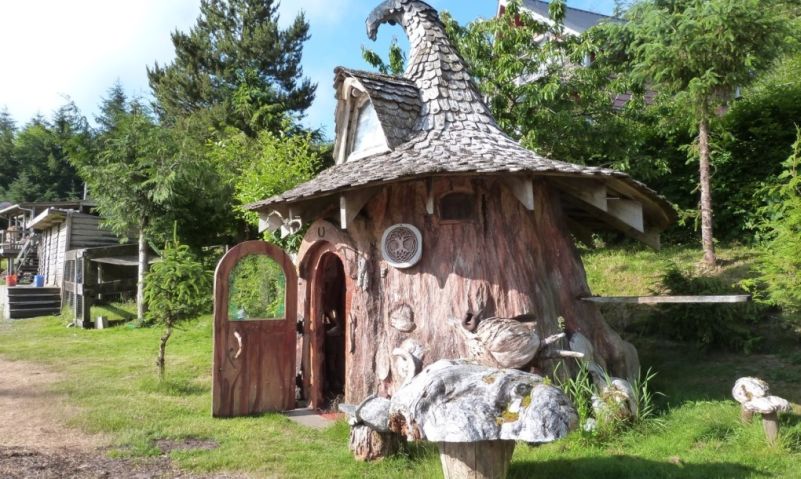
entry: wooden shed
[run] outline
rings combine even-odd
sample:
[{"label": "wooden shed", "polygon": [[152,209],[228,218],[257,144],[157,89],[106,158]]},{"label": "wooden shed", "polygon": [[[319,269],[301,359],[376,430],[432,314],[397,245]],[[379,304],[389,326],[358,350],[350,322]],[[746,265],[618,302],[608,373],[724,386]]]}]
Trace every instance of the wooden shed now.
[{"label": "wooden shed", "polygon": [[[307,226],[299,252],[292,259],[273,247],[247,243],[236,247],[222,260],[216,275],[214,394],[214,415],[225,416],[294,408],[299,398],[310,407],[325,408],[337,399],[356,404],[369,394],[392,395],[402,375],[392,360],[392,351],[409,339],[425,348],[425,363],[472,355],[460,326],[465,318],[526,315],[536,321],[536,331],[543,337],[560,332],[560,316],[569,335],[580,332],[594,345],[594,361],[616,376],[632,377],[640,367],[636,350],[606,324],[596,306],[579,299],[591,295],[574,238],[581,239],[600,229],[614,229],[655,247],[660,234],[675,218],[668,201],[621,171],[559,162],[523,148],[500,130],[445,33],[436,11],[419,0],[386,0],[367,19],[368,36],[374,38],[380,23],[400,23],[410,39],[409,63],[403,78],[338,67],[334,83],[337,98],[335,164],[312,180],[282,194],[249,206],[260,214],[262,228],[289,234]],[[226,285],[237,262],[248,255],[271,255],[283,268],[287,277],[286,311],[282,321],[238,320],[232,317]],[[548,361],[533,366],[549,371],[555,363]]]},{"label": "wooden shed", "polygon": [[96,247],[118,245],[120,241],[116,235],[100,226],[101,219],[96,215],[90,214],[83,208],[72,209],[51,207],[43,211],[31,220],[29,227],[36,233],[38,240],[39,274],[44,275],[46,284],[61,287],[64,279],[64,268],[67,252],[73,250]]}]

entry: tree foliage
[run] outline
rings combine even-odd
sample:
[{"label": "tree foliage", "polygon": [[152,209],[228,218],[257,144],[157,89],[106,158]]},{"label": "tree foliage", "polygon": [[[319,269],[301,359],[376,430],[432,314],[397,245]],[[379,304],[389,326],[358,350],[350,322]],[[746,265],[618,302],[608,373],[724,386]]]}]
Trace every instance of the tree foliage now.
[{"label": "tree foliage", "polygon": [[801,116],[801,55],[795,54],[787,57],[759,77],[750,88],[743,89],[742,96],[732,107],[722,120],[721,151],[712,159],[715,173],[712,179],[718,205],[715,224],[723,239],[741,239],[761,235],[762,215],[766,197],[764,189],[767,185],[774,185],[783,170],[783,163],[792,152],[791,146],[795,138],[795,127]]},{"label": "tree foliage", "polygon": [[790,156],[783,164],[784,170],[779,176],[780,183],[766,193],[777,200],[766,208],[766,213],[770,214],[765,226],[771,239],[766,244],[764,259],[762,263],[762,278],[768,286],[768,293],[771,300],[789,310],[796,311],[801,310],[801,258],[799,254],[801,250],[801,175],[798,170],[801,166],[801,128],[796,128],[796,139]]},{"label": "tree foliage", "polygon": [[642,91],[651,88],[672,96],[673,101],[684,104],[697,125],[702,240],[705,262],[715,264],[713,237],[710,155],[714,146],[711,142],[713,119],[732,98],[736,88],[752,81],[754,71],[762,69],[771,63],[787,44],[785,38],[791,26],[782,3],[772,0],[642,0],[627,11],[626,22],[607,25],[608,50],[623,57],[624,69],[631,78],[640,84]]},{"label": "tree foliage", "polygon": [[168,123],[192,115],[199,115],[218,130],[231,125],[253,137],[261,130],[279,131],[282,122],[288,117],[297,119],[312,103],[316,86],[303,76],[300,64],[303,44],[309,37],[309,26],[302,13],[285,29],[278,28],[278,2],[271,0],[201,0],[199,19],[188,33],[177,31],[171,35],[177,58],[169,65],[148,67],[148,77],[162,116]]},{"label": "tree foliage", "polygon": [[70,102],[55,111],[52,121],[48,121],[37,115],[18,131],[13,121],[7,113],[0,114],[0,190],[5,198],[12,201],[54,201],[80,198],[83,191],[82,182],[70,161],[70,156],[92,148],[92,133],[87,121],[80,113],[74,103]]},{"label": "tree foliage", "polygon": [[93,198],[107,226],[117,233],[124,236],[147,226],[149,220],[163,214],[172,197],[175,187],[181,173],[177,159],[177,146],[169,130],[160,127],[145,106],[135,100],[129,104],[129,109],[115,115],[113,127],[106,133],[100,136],[98,154],[75,158],[75,162],[82,176],[88,184]]},{"label": "tree foliage", "polygon": [[614,110],[612,101],[620,89],[605,63],[591,62],[598,52],[597,40],[591,31],[579,37],[566,34],[563,26],[565,7],[563,0],[550,3],[551,23],[539,22],[520,7],[520,1],[512,1],[500,17],[461,26],[446,12],[442,15],[448,34],[459,52],[468,64],[472,75],[502,129],[525,146],[556,159],[575,163],[612,166],[628,169],[634,164],[637,147],[636,125]]},{"label": "tree foliage", "polygon": [[362,46],[362,56],[365,61],[378,70],[381,74],[399,76],[403,74],[405,69],[406,59],[405,53],[399,44],[397,38],[393,37],[389,47],[388,56],[388,60],[386,63],[380,55],[371,49]]},{"label": "tree foliage", "polygon": [[[223,140],[218,142],[211,147],[210,156],[221,171],[220,175],[234,188],[235,209],[244,219],[254,226],[258,224],[258,215],[244,208],[247,204],[279,194],[297,185],[314,177],[323,167],[330,163],[330,152],[313,142],[311,135],[303,135],[284,133],[277,135],[264,130],[255,140],[242,133],[232,132]],[[282,243],[276,238],[271,239],[291,249],[297,247],[297,238]]]}]

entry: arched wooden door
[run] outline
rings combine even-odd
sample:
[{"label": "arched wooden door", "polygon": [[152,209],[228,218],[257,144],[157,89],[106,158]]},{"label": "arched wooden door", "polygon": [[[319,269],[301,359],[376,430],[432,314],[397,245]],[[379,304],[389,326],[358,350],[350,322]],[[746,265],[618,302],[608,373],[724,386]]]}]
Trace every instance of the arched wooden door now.
[{"label": "arched wooden door", "polygon": [[220,261],[215,272],[213,382],[213,417],[229,417],[295,409],[295,381],[297,278],[295,267],[290,258],[279,248],[263,241],[248,241],[233,247]]}]

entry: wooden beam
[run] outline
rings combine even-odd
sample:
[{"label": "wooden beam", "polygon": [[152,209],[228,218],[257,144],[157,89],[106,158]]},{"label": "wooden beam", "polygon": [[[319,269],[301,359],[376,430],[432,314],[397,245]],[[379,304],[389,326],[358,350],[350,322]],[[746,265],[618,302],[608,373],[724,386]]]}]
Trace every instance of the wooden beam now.
[{"label": "wooden beam", "polygon": [[429,216],[434,214],[434,195],[433,178],[429,177],[426,181],[426,212]]},{"label": "wooden beam", "polygon": [[641,233],[645,233],[643,210],[642,204],[638,201],[620,198],[607,198],[607,212],[629,226],[633,228]]},{"label": "wooden beam", "polygon": [[503,181],[510,189],[514,195],[523,205],[528,211],[534,211],[534,202],[533,183],[531,178],[510,177],[506,177]]},{"label": "wooden beam", "polygon": [[340,223],[341,229],[346,230],[356,217],[368,201],[374,197],[379,190],[375,188],[370,188],[344,193],[340,197]]},{"label": "wooden beam", "polygon": [[556,184],[558,188],[574,197],[578,199],[583,203],[591,206],[599,210],[606,212],[608,208],[607,201],[607,189],[605,183],[596,180],[575,178],[568,179],[562,178],[550,178],[549,180]]},{"label": "wooden beam", "polygon": [[673,296],[669,295],[661,296],[626,296],[608,297],[598,296],[584,297],[580,298],[582,301],[601,304],[606,303],[621,304],[698,304],[733,303],[743,303],[751,300],[751,295],[677,295]]},{"label": "wooden beam", "polygon": [[269,231],[272,233],[280,229],[283,223],[283,219],[288,216],[288,208],[275,208],[269,211],[259,211],[259,221],[258,230],[260,234],[265,231]]}]

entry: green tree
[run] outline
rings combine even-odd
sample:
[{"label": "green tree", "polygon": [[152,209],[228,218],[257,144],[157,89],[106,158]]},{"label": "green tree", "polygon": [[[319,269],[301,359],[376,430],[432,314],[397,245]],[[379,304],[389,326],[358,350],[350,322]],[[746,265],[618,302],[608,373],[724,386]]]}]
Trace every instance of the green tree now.
[{"label": "green tree", "polygon": [[469,66],[472,75],[499,125],[504,131],[527,147],[559,160],[577,163],[610,166],[629,170],[639,165],[637,155],[639,143],[638,124],[615,110],[612,100],[617,92],[626,91],[624,86],[619,85],[606,62],[590,62],[600,51],[593,29],[578,38],[565,34],[563,25],[565,1],[555,1],[550,4],[551,23],[539,22],[520,7],[520,1],[512,1],[501,16],[461,26],[446,12],[441,15],[450,38]]},{"label": "green tree", "polygon": [[781,4],[774,0],[646,0],[633,5],[626,14],[627,23],[608,25],[608,29],[617,30],[617,36],[628,59],[626,66],[634,79],[642,85],[674,96],[676,100],[685,104],[697,127],[697,147],[699,162],[700,203],[702,240],[705,262],[713,266],[716,261],[713,239],[712,202],[710,179],[710,127],[715,116],[731,99],[736,88],[744,86],[753,80],[754,72],[764,69],[787,45],[785,39],[790,23]]},{"label": "green tree", "polygon": [[211,305],[211,277],[202,264],[194,255],[188,246],[180,243],[176,236],[163,248],[161,261],[155,264],[147,276],[144,292],[146,301],[151,307],[148,313],[149,319],[165,328],[160,340],[159,351],[156,362],[160,378],[164,380],[165,370],[165,355],[167,343],[173,333],[174,328],[181,323],[195,318],[200,314],[207,311]]},{"label": "green tree", "polygon": [[211,125],[221,130],[226,126],[233,126],[252,136],[265,129],[277,132],[287,117],[296,119],[311,105],[316,86],[302,76],[301,60],[303,43],[309,38],[309,26],[302,13],[285,29],[278,28],[278,2],[273,0],[201,0],[201,12],[194,27],[187,33],[177,31],[171,34],[177,57],[172,63],[165,66],[156,65],[148,69],[148,78],[163,119],[170,123],[181,117],[200,115]]},{"label": "green tree", "polygon": [[152,221],[164,214],[174,196],[175,187],[186,175],[185,168],[189,162],[179,162],[178,147],[171,131],[157,124],[147,109],[137,101],[130,103],[129,111],[117,115],[114,127],[100,138],[99,154],[73,157],[78,169],[87,183],[106,225],[119,234],[125,236],[134,231],[138,237],[139,253],[137,300],[137,315],[139,323],[144,320],[145,307],[144,292],[144,280],[148,265],[147,235]]},{"label": "green tree", "polygon": [[[258,216],[254,213],[244,209],[244,205],[279,194],[297,185],[314,177],[326,163],[324,159],[330,156],[330,151],[314,143],[311,135],[304,135],[284,133],[278,135],[264,131],[255,140],[242,133],[233,133],[224,140],[213,145],[210,154],[219,169],[224,170],[220,173],[233,188],[236,202],[235,208],[244,219],[254,226],[258,224]],[[284,244],[287,248],[292,248],[294,244]]]},{"label": "green tree", "polygon": [[14,149],[11,173],[13,177],[6,186],[6,194],[12,201],[49,201],[79,198],[82,194],[82,182],[70,160],[71,155],[85,149],[91,149],[92,141],[92,133],[86,120],[80,113],[74,103],[70,102],[60,108],[55,113],[51,123],[40,116],[36,116],[17,133],[14,142]]}]

